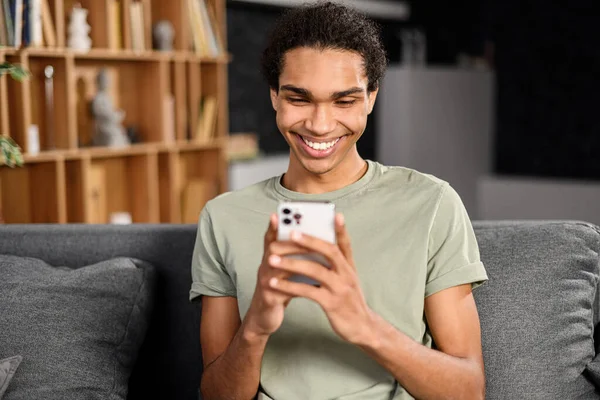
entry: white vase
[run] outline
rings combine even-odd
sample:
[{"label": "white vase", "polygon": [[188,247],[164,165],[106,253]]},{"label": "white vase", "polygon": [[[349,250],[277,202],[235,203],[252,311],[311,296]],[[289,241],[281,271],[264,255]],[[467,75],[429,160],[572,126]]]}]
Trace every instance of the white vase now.
[{"label": "white vase", "polygon": [[69,36],[67,46],[72,49],[79,52],[86,52],[90,50],[92,46],[92,41],[89,35],[91,27],[87,22],[87,17],[89,12],[87,9],[79,7],[73,7],[70,18],[70,23],[68,28]]}]

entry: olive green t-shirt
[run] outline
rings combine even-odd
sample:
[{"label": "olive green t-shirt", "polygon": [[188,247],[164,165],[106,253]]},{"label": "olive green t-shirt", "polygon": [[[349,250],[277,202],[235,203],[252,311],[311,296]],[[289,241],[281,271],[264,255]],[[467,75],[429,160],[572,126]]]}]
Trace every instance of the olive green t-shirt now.
[{"label": "olive green t-shirt", "polygon": [[[409,168],[385,166],[368,160],[368,170],[360,180],[342,189],[322,194],[303,194],[291,191],[281,185],[281,175],[234,192],[226,193],[210,201],[201,213],[192,266],[193,282],[190,293],[190,300],[201,295],[237,297],[241,319],[246,315],[255,288],[258,268],[262,259],[264,234],[271,214],[281,200],[331,201],[345,217],[360,281],[367,302],[371,309],[409,337],[431,348],[432,339],[424,318],[424,298],[455,285],[470,284],[475,287],[487,280],[470,220],[459,196],[447,182]],[[322,309],[310,300],[297,298],[292,300],[286,310],[282,326],[269,339],[262,362],[261,377],[262,399],[286,400],[357,399],[371,400],[412,399],[410,395],[398,385],[391,374],[357,347],[344,341],[334,333]]]}]

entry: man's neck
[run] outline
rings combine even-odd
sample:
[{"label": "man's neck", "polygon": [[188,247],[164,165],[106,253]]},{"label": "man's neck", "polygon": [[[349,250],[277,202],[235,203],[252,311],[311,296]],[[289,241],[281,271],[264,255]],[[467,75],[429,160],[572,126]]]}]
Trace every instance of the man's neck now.
[{"label": "man's neck", "polygon": [[308,194],[318,194],[330,192],[341,189],[358,181],[366,172],[368,168],[368,164],[355,151],[355,154],[348,154],[344,160],[332,170],[326,173],[317,175],[309,173],[296,159],[291,158],[289,167],[282,180],[282,185],[291,191]]}]

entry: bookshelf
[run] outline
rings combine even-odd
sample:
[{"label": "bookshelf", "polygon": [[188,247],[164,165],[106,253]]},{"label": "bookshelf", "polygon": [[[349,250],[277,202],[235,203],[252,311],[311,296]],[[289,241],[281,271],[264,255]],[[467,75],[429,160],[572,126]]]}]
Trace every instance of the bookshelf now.
[{"label": "bookshelf", "polygon": [[[0,47],[0,62],[7,61],[23,65],[32,74],[26,81],[16,82],[5,76],[0,79],[0,133],[10,135],[23,149],[25,165],[21,168],[0,167],[0,210],[5,223],[109,223],[115,213],[129,213],[133,223],[194,223],[201,208],[207,200],[227,190],[227,146],[228,130],[227,67],[231,57],[226,51],[226,0],[25,0],[44,2],[42,25],[45,46]],[[89,106],[96,93],[96,77],[102,68],[110,78],[109,93],[115,107],[125,112],[124,126],[135,129],[138,141],[121,148],[91,146],[95,123]],[[67,48],[70,13],[76,2],[89,11],[87,21],[91,28],[92,49],[85,52]],[[174,27],[174,48],[169,51],[152,50],[152,26],[167,19]],[[212,23],[214,51],[206,45],[211,39],[202,36],[207,26],[202,21]],[[52,66],[54,74],[50,87],[44,74],[47,66]],[[32,126],[37,133],[38,140],[31,141]]]}]

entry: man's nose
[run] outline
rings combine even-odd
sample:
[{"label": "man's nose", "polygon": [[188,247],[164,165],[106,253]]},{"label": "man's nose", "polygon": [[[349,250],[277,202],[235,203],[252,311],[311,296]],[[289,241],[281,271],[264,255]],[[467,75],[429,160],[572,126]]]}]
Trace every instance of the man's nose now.
[{"label": "man's nose", "polygon": [[316,105],[313,111],[311,117],[307,121],[307,128],[312,132],[317,135],[325,135],[331,132],[335,129],[336,123],[331,107],[324,105]]}]

